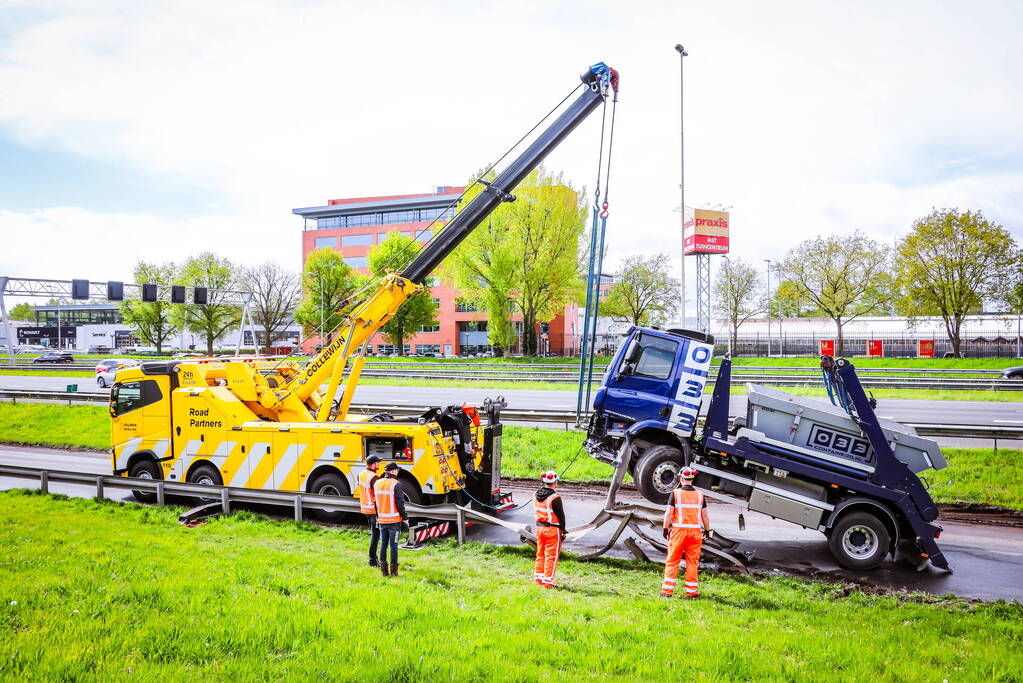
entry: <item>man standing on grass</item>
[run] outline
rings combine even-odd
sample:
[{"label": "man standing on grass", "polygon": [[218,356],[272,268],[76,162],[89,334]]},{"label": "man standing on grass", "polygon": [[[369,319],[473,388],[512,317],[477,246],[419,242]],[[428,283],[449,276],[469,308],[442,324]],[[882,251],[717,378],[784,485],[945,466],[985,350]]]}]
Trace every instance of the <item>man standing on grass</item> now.
[{"label": "man standing on grass", "polygon": [[685,572],[685,594],[688,599],[698,597],[698,569],[703,533],[711,533],[710,522],[704,495],[692,486],[698,471],[690,467],[685,467],[680,474],[679,485],[673,490],[665,511],[664,522],[664,536],[669,542],[663,582],[660,597],[670,598],[674,595],[679,567],[684,554],[686,567]]},{"label": "man standing on grass", "polygon": [[[407,518],[402,487],[398,479],[399,465],[390,461],[385,467],[384,475],[376,480],[373,485],[378,525],[380,530],[380,568],[383,576],[398,576],[398,537],[403,523]],[[390,546],[391,562],[387,564],[387,551]]]},{"label": "man standing on grass", "polygon": [[536,583],[547,589],[553,589],[562,540],[567,536],[565,515],[561,498],[556,492],[559,477],[555,471],[546,471],[541,474],[541,486],[533,497],[536,526],[536,557],[534,577]]},{"label": "man standing on grass", "polygon": [[360,503],[360,512],[367,516],[371,536],[369,552],[369,566],[374,567],[379,566],[377,558],[377,549],[380,536],[380,530],[377,524],[377,519],[373,486],[378,477],[377,472],[379,468],[380,458],[371,454],[366,460],[366,469],[358,475],[358,487]]}]

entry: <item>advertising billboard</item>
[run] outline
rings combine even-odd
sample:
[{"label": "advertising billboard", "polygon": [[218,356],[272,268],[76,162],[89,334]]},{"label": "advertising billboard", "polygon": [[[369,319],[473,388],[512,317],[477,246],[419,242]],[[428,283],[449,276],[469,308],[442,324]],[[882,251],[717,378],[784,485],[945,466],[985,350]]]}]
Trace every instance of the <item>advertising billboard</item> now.
[{"label": "advertising billboard", "polygon": [[706,253],[707,254],[726,254],[729,250],[729,216],[728,212],[703,209],[687,209],[684,230],[684,240],[683,251],[685,255]]}]

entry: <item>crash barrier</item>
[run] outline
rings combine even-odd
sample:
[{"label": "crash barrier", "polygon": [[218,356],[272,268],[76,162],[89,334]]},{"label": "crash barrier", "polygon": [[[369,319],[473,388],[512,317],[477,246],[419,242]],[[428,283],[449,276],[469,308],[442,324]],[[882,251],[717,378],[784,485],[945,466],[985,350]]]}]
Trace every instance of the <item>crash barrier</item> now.
[{"label": "crash barrier", "polygon": [[[182,515],[182,522],[190,522],[215,514],[230,514],[233,504],[271,505],[291,508],[295,521],[303,521],[309,511],[338,512],[360,514],[360,502],[355,498],[286,491],[253,489],[96,474],[5,465],[0,465],[0,477],[5,477],[38,481],[41,493],[48,493],[50,484],[69,484],[89,486],[94,489],[96,498],[103,498],[107,490],[139,491],[155,494],[157,505],[165,505],[169,495],[203,499],[204,504]],[[443,522],[455,527],[457,543],[465,543],[465,529],[468,524],[485,524],[505,527],[525,539],[533,539],[531,528],[525,524],[510,522],[457,504],[425,505],[406,503],[406,510],[411,517]]]},{"label": "crash barrier", "polygon": [[[0,465],[0,477],[37,481],[40,492],[48,494],[51,484],[83,485],[93,489],[96,498],[104,498],[108,490],[137,491],[154,494],[156,505],[166,505],[169,495],[200,499],[202,503],[179,516],[179,523],[190,524],[212,516],[230,514],[234,504],[269,505],[291,508],[295,521],[304,521],[307,513],[322,511],[361,514],[359,499],[298,492],[242,488],[96,474],[5,465]],[[430,521],[410,528],[406,547],[418,547],[423,541],[450,533],[453,524],[457,544],[465,543],[467,525],[482,524],[503,527],[517,534],[522,542],[535,547],[536,539],[532,525],[504,520],[473,509],[455,504],[423,505],[406,502],[408,516]],[[651,533],[660,527],[663,509],[645,504],[620,504],[614,499],[623,479],[617,473],[608,493],[608,503],[592,522],[567,530],[572,541],[611,521],[619,522],[618,528],[606,544],[595,551],[580,555],[580,560],[591,560],[603,555],[613,547],[627,528],[656,549],[665,552],[666,544]],[[736,541],[717,536],[707,540],[707,552],[732,563],[739,571],[749,572],[744,563],[732,551],[739,545]],[[638,560],[651,561],[632,537],[623,543]]]},{"label": "crash barrier", "polygon": [[[1023,425],[961,425],[937,423],[921,423],[903,422],[905,426],[914,428],[919,436],[993,440],[1023,440]],[[109,393],[1,389],[0,400],[19,401],[42,401],[72,403],[108,403]],[[565,426],[575,425],[576,420],[575,411],[535,409],[520,409],[508,407],[502,409],[501,417],[504,422],[559,424]],[[380,404],[372,403],[352,403],[351,412],[373,415],[384,412],[396,416],[419,415],[426,411],[430,406]]]}]

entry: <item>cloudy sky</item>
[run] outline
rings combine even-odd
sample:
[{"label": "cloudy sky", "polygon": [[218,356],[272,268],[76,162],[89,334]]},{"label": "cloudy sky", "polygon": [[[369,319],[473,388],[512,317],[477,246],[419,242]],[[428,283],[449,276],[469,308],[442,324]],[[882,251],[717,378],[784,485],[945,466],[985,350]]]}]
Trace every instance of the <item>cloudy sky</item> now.
[{"label": "cloudy sky", "polygon": [[[1023,101],[1023,4],[1012,2],[645,2],[283,2],[0,1],[0,275],[129,280],[134,261],[179,259],[208,248],[245,263],[271,259],[299,268],[301,222],[290,209],[325,204],[328,198],[429,191],[436,185],[460,184],[503,151],[573,87],[588,64],[605,60],[622,75],[611,185],[609,264],[635,252],[679,252],[679,59],[673,45],[686,45],[686,204],[731,206],[733,253],[751,260],[780,257],[795,241],[818,234],[863,230],[889,244],[932,207],[976,208],[1023,238],[1023,147],[1019,124]],[[577,187],[593,187],[600,122],[594,116],[547,160]]]}]

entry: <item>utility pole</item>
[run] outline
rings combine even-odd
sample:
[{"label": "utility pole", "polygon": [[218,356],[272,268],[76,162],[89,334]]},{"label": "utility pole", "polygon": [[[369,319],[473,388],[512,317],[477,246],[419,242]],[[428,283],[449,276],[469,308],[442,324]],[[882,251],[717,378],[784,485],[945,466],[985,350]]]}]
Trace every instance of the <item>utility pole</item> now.
[{"label": "utility pole", "polygon": [[679,186],[680,192],[680,207],[682,232],[681,277],[680,281],[681,289],[681,324],[684,329],[687,325],[686,318],[686,280],[684,235],[686,216],[685,212],[684,171],[684,58],[689,55],[681,44],[676,44],[675,49],[680,54],[680,182]]},{"label": "utility pole", "polygon": [[771,324],[772,320],[770,303],[771,299],[771,282],[770,278],[772,261],[769,259],[763,259],[767,264],[767,287],[768,305],[767,309],[768,331],[768,348],[767,353],[769,357],[771,354]]}]

